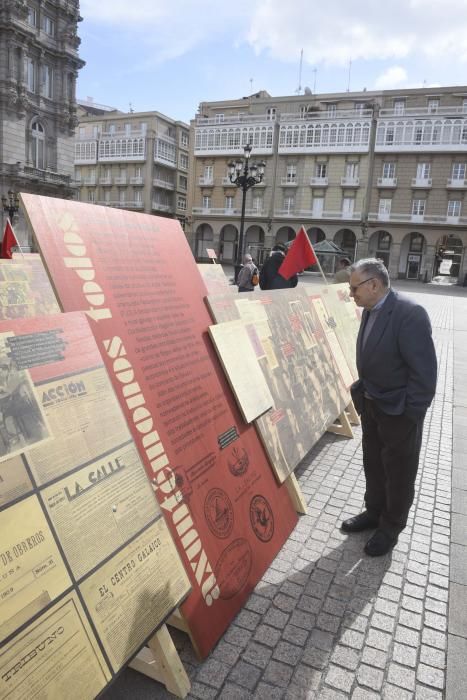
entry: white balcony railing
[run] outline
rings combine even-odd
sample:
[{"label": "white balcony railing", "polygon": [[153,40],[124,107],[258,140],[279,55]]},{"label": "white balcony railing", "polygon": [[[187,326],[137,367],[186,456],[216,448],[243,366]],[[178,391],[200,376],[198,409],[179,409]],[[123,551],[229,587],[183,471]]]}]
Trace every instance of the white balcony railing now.
[{"label": "white balcony railing", "polygon": [[269,121],[266,114],[259,115],[243,114],[230,114],[232,115],[225,114],[221,120],[219,117],[196,117],[196,126],[210,126],[212,125],[221,126],[225,124],[250,123],[260,123]]},{"label": "white balcony railing", "polygon": [[372,116],[372,109],[357,109],[349,110],[314,110],[301,113],[284,113],[280,114],[279,119],[280,122],[288,122],[305,121],[323,119],[357,119],[367,118]]},{"label": "white balcony railing", "polygon": [[326,177],[311,177],[310,180],[310,185],[316,187],[327,187],[328,185],[328,178]]},{"label": "white balcony railing", "polygon": [[143,185],[144,183],[143,177],[141,176],[134,176],[130,177],[130,184],[135,185]]},{"label": "white balcony railing", "polygon": [[386,187],[393,188],[397,186],[397,178],[395,177],[379,177],[377,180],[377,186],[381,188],[382,187]]},{"label": "white balcony railing", "polygon": [[308,216],[311,218],[318,218],[344,220],[361,220],[361,212],[357,212],[327,211],[317,212],[315,213],[311,210],[283,209],[278,209],[274,211],[274,216],[282,218],[287,217]]},{"label": "white balcony railing", "polygon": [[108,200],[110,201],[103,200],[103,201],[96,202],[100,205],[117,208],[134,209],[143,209],[144,205],[142,201],[131,201],[123,200],[125,201],[115,200]]},{"label": "white balcony railing", "polygon": [[127,177],[125,176],[119,176],[115,177],[115,184],[118,185],[126,185],[127,183]]},{"label": "white balcony railing", "polygon": [[432,179],[430,178],[419,178],[415,177],[417,178],[412,178],[411,185],[412,188],[431,188],[432,186]]},{"label": "white balcony railing", "polygon": [[448,188],[461,189],[466,189],[467,187],[467,181],[466,179],[450,178],[447,181],[447,186]]},{"label": "white balcony railing", "polygon": [[107,177],[100,177],[99,180],[99,184],[102,185],[107,185],[107,186],[112,184],[112,180],[110,176],[105,176]]},{"label": "white balcony railing", "polygon": [[160,211],[168,212],[172,212],[173,210],[173,205],[169,204],[161,203],[156,201],[152,201],[152,209]]},{"label": "white balcony railing", "polygon": [[94,176],[84,176],[82,179],[83,184],[86,185],[96,185],[96,177]]},{"label": "white balcony railing", "polygon": [[216,208],[192,207],[192,211],[193,215],[216,216],[239,216],[241,212],[240,213],[240,209],[228,208]]},{"label": "white balcony railing", "polygon": [[359,187],[360,183],[360,181],[359,177],[342,177],[341,180],[341,186],[350,187]]},{"label": "white balcony railing", "polygon": [[454,224],[466,226],[467,222],[467,216],[449,217],[446,215],[434,215],[410,214],[392,213],[386,214],[384,220],[381,214],[375,213],[369,213],[367,218],[371,221],[378,221],[405,222],[429,224]]},{"label": "white balcony railing", "polygon": [[384,108],[380,109],[379,114],[380,117],[394,117],[421,116],[431,116],[435,117],[439,115],[447,116],[448,115],[466,115],[467,111],[465,107],[461,106],[444,106],[440,105],[435,109],[427,107],[429,106],[419,107],[415,107],[405,108],[401,113],[400,109]]},{"label": "white balcony railing", "polygon": [[286,177],[281,177],[281,186],[297,187],[298,183],[296,179],[285,176]]},{"label": "white balcony railing", "polygon": [[170,190],[174,190],[175,188],[175,184],[174,182],[159,178],[154,178],[153,181],[153,186],[161,188]]},{"label": "white balcony railing", "polygon": [[205,177],[201,176],[198,180],[198,184],[202,186],[213,186],[214,182],[214,181],[213,177]]}]

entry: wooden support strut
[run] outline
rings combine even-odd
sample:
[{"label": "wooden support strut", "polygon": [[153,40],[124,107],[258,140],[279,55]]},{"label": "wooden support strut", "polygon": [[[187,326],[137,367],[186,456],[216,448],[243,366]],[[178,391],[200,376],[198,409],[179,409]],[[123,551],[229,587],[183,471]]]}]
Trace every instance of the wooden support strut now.
[{"label": "wooden support strut", "polygon": [[346,408],[342,413],[341,413],[333,424],[328,427],[327,431],[335,434],[344,436],[353,439],[354,435],[351,425],[359,425],[360,421],[352,401]]},{"label": "wooden support strut", "polygon": [[294,473],[291,473],[287,478],[284,483],[287,489],[293,505],[297,513],[302,514],[307,514],[307,504],[304,497]]},{"label": "wooden support strut", "polygon": [[147,644],[131,662],[129,667],[163,684],[169,692],[180,698],[184,698],[188,695],[191,686],[190,681],[166,626],[164,624],[152,637]]}]

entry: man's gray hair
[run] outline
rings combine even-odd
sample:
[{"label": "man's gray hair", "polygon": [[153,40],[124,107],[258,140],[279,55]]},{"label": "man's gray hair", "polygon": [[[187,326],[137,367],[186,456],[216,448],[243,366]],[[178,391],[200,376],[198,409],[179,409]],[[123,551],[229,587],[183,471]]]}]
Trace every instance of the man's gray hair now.
[{"label": "man's gray hair", "polygon": [[375,258],[365,258],[357,261],[351,265],[350,269],[351,273],[356,272],[361,273],[370,277],[374,277],[379,279],[383,285],[383,286],[388,288],[390,286],[389,275],[386,267],[384,264],[383,260]]}]

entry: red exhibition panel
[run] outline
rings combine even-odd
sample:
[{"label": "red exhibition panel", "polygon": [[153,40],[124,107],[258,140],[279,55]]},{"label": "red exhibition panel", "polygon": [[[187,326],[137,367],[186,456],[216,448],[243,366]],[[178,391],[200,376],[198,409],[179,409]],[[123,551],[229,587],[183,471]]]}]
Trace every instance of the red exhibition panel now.
[{"label": "red exhibition panel", "polygon": [[212,322],[203,301],[207,292],[178,221],[92,205],[26,194],[21,197],[63,311],[85,310],[135,440],[194,589],[182,608],[199,651],[204,657],[226,629],[296,524],[297,517],[285,487],[278,486],[254,428],[244,424],[206,330]]}]

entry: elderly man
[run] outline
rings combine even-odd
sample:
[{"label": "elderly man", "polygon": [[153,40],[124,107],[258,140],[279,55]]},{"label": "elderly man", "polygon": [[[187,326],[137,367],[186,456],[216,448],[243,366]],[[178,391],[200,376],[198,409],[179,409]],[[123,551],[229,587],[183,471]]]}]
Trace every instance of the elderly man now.
[{"label": "elderly man", "polygon": [[258,271],[256,266],[250,254],[245,254],[244,259],[244,263],[240,270],[238,274],[237,280],[238,292],[254,291],[253,275],[258,275]]},{"label": "elderly man", "polygon": [[366,481],[365,512],[342,522],[341,529],[349,533],[372,529],[376,530],[365,546],[364,551],[371,556],[385,555],[397,542],[399,533],[405,528],[414,496],[414,487],[418,466],[424,418],[435,394],[437,371],[437,363],[428,315],[423,307],[390,289],[388,273],[381,259],[363,259],[351,265],[350,290],[356,304],[364,309],[357,341],[357,363],[359,378],[352,387],[352,397],[362,420],[362,441],[364,470]]}]

